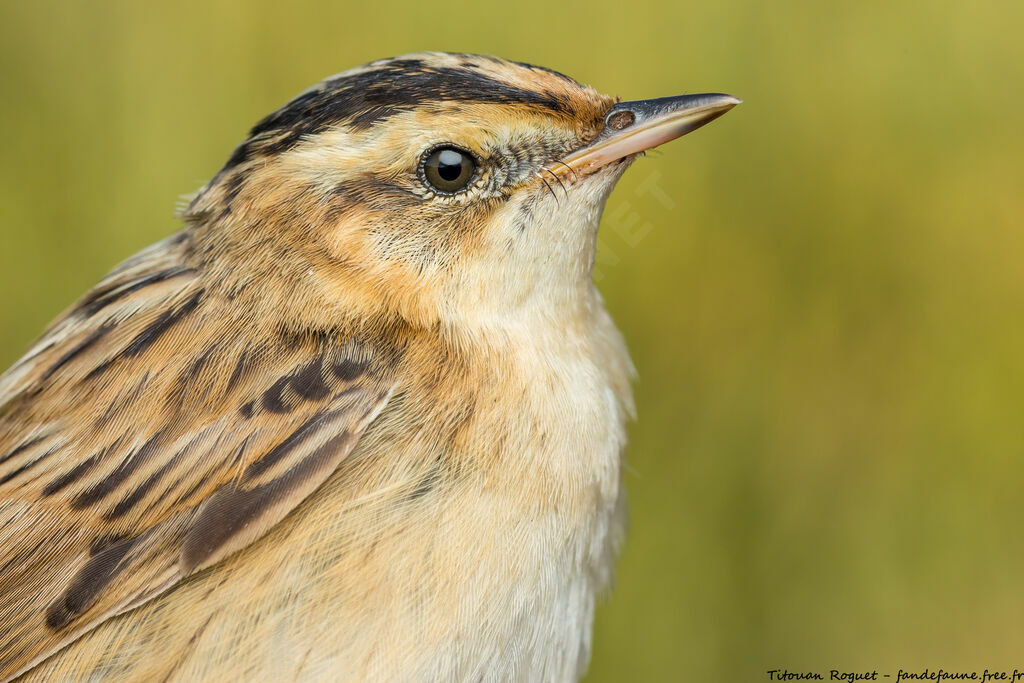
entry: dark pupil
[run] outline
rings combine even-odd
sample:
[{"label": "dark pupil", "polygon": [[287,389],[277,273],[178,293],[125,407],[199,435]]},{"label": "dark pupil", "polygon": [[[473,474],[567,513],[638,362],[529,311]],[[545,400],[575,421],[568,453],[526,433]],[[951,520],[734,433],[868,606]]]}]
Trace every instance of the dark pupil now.
[{"label": "dark pupil", "polygon": [[476,167],[473,157],[469,154],[453,146],[447,146],[440,148],[435,148],[425,160],[423,171],[425,181],[433,189],[440,192],[453,194],[465,189],[473,179]]},{"label": "dark pupil", "polygon": [[439,175],[443,180],[451,182],[459,178],[462,172],[463,154],[453,150],[442,150],[439,155],[437,170]]}]

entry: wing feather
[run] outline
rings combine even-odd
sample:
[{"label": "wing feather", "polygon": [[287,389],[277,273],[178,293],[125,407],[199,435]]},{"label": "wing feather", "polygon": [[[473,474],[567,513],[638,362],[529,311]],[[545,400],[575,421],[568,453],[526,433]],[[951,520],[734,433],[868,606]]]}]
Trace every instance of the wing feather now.
[{"label": "wing feather", "polygon": [[322,334],[290,336],[227,318],[195,270],[183,267],[182,240],[173,237],[117,269],[53,325],[26,355],[0,379],[0,681],[16,676],[112,616],[144,602],[260,538],[332,474],[387,403],[394,385],[372,350],[350,336]]}]

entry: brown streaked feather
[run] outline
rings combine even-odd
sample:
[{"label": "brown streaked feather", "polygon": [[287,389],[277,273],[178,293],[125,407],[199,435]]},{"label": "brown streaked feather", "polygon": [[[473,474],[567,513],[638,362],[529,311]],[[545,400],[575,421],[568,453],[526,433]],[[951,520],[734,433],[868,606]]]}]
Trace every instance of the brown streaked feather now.
[{"label": "brown streaked feather", "polygon": [[394,384],[378,366],[372,348],[345,334],[300,334],[276,341],[282,332],[224,317],[213,299],[220,295],[186,264],[188,240],[177,237],[121,266],[54,324],[31,351],[0,380],[0,625],[0,681],[13,677],[111,617],[154,597],[194,572],[215,563],[259,538],[315,489],[336,469],[387,402]]}]

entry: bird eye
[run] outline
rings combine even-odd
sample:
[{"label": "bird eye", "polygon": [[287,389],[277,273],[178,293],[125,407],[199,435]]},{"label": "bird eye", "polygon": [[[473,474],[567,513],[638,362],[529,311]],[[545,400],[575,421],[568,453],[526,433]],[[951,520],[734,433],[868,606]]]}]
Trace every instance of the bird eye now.
[{"label": "bird eye", "polygon": [[476,162],[468,151],[448,145],[431,149],[426,153],[421,165],[421,172],[426,183],[434,190],[443,194],[455,194],[466,188],[474,177],[476,169]]}]

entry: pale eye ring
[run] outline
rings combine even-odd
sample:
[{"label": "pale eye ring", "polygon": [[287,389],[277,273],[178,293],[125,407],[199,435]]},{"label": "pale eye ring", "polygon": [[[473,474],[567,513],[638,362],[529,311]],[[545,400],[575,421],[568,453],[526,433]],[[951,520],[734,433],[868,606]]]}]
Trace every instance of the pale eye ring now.
[{"label": "pale eye ring", "polygon": [[478,165],[474,156],[469,150],[450,143],[444,143],[433,147],[424,152],[420,162],[419,171],[422,181],[434,192],[445,195],[454,195],[465,190],[476,177]]}]

